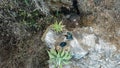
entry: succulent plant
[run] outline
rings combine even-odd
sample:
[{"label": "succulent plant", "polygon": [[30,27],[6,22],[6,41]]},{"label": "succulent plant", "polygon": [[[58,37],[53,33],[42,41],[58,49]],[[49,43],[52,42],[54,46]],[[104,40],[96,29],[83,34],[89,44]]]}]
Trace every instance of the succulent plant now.
[{"label": "succulent plant", "polygon": [[64,26],[63,24],[62,26],[62,21],[59,22],[59,24],[57,20],[52,26],[53,30],[55,30],[57,33],[62,31]]},{"label": "succulent plant", "polygon": [[49,57],[49,59],[50,57],[49,62],[54,64],[55,66],[55,68],[58,68],[56,67],[61,68],[62,68],[62,65],[65,64],[69,64],[70,62],[70,60],[72,57],[70,53],[71,52],[66,52],[62,50],[63,51],[57,51],[54,49],[50,49],[52,50],[48,51]]}]

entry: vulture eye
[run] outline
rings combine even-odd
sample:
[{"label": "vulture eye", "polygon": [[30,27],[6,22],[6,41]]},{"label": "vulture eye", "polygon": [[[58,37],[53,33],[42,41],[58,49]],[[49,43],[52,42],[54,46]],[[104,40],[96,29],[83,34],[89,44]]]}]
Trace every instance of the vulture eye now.
[{"label": "vulture eye", "polygon": [[65,42],[61,42],[60,45],[62,47],[66,46],[68,44]]}]

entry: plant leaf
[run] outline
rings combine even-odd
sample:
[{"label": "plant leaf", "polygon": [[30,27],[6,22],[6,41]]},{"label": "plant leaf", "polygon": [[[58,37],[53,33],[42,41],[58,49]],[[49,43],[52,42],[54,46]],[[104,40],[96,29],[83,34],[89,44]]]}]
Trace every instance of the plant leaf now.
[{"label": "plant leaf", "polygon": [[65,51],[61,51],[61,57],[63,57],[65,55]]},{"label": "plant leaf", "polygon": [[57,52],[53,49],[50,50],[50,51],[53,55],[57,55]]},{"label": "plant leaf", "polygon": [[65,58],[65,60],[69,60],[73,57],[70,55],[69,55]]},{"label": "plant leaf", "polygon": [[64,57],[62,58],[65,60],[70,60],[71,58],[71,56],[69,52],[66,52]]},{"label": "plant leaf", "polygon": [[63,61],[63,64],[68,65],[66,64],[70,64],[70,61]]},{"label": "plant leaf", "polygon": [[57,58],[60,58],[60,51],[58,51]]},{"label": "plant leaf", "polygon": [[51,59],[56,57],[51,53],[51,52],[47,51],[49,55],[50,60]]}]

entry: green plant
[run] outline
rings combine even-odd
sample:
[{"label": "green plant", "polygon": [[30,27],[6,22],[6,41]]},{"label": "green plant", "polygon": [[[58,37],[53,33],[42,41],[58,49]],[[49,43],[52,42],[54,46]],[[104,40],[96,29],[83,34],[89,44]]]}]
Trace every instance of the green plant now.
[{"label": "green plant", "polygon": [[59,24],[57,20],[52,26],[53,28],[57,33],[62,31],[64,26],[63,24],[62,26],[62,21],[59,22]]},{"label": "green plant", "polygon": [[49,62],[54,64],[55,66],[55,68],[58,68],[56,67],[61,68],[62,68],[62,65],[65,64],[69,64],[70,62],[70,60],[72,57],[70,53],[71,52],[62,51],[64,50],[60,51],[56,51],[55,49],[50,49],[52,50],[48,51],[49,57],[49,59],[50,57]]},{"label": "green plant", "polygon": [[41,24],[37,22],[40,17],[40,15],[38,11],[39,10],[34,10],[29,12],[25,10],[19,9],[19,10],[18,14],[19,20],[22,24],[26,26],[27,30],[36,31],[40,29],[41,28]]}]

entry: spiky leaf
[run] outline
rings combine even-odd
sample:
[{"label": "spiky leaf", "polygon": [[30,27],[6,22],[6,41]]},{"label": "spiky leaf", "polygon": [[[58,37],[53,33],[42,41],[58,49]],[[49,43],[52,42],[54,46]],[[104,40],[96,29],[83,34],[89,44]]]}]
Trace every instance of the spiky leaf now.
[{"label": "spiky leaf", "polygon": [[55,58],[55,57],[51,52],[47,51],[49,55],[50,59]]},{"label": "spiky leaf", "polygon": [[66,64],[70,64],[70,61],[63,61],[63,64],[68,65]]},{"label": "spiky leaf", "polygon": [[61,57],[63,57],[65,55],[65,51],[61,51]]},{"label": "spiky leaf", "polygon": [[56,55],[57,55],[57,54],[56,50],[52,49],[50,50],[51,54]]},{"label": "spiky leaf", "polygon": [[65,56],[62,58],[65,60],[70,60],[72,58],[69,52],[66,52]]}]

